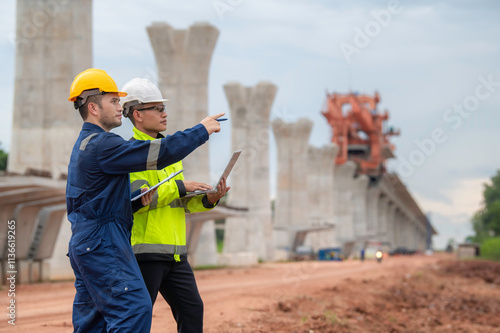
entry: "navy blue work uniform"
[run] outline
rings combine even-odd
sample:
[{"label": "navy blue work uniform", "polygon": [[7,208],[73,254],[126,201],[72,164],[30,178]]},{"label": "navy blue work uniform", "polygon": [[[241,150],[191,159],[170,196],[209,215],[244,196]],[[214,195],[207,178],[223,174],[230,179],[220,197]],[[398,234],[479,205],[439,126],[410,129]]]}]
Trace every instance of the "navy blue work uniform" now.
[{"label": "navy blue work uniform", "polygon": [[75,284],[76,292],[73,308],[73,324],[75,332],[126,332],[141,333],[150,331],[152,316],[152,306],[150,297],[131,247],[130,236],[133,217],[132,212],[129,173],[138,171],[162,169],[171,164],[180,161],[199,146],[208,140],[209,135],[204,126],[199,124],[192,128],[161,139],[150,141],[126,141],[119,136],[105,131],[99,126],[85,122],[73,149],[68,170],[68,177],[66,193],[68,218],[71,223],[72,235],[69,244],[69,257],[76,279]]}]

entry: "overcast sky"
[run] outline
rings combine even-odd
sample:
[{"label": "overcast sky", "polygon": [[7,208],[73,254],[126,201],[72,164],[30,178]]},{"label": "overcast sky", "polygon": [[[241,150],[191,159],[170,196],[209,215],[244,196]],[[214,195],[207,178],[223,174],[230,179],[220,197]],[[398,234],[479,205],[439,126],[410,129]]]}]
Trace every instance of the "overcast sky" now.
[{"label": "overcast sky", "polygon": [[[146,29],[153,21],[164,21],[179,29],[187,27],[197,21],[209,22],[221,30],[213,56],[209,81],[209,113],[229,112],[222,85],[233,80],[251,86],[263,80],[274,82],[278,87],[271,118],[283,116],[290,122],[305,116],[315,122],[309,143],[318,147],[330,142],[331,131],[320,112],[325,101],[325,91],[345,93],[350,90],[368,94],[378,91],[381,97],[380,110],[390,110],[390,124],[401,130],[401,136],[393,139],[397,158],[388,164],[391,170],[398,172],[424,212],[429,212],[439,236],[434,238],[436,246],[442,248],[451,237],[459,241],[471,233],[470,217],[480,206],[483,185],[500,167],[499,141],[500,98],[500,1],[358,1],[354,1],[242,0],[140,1],[94,0],[93,53],[94,67],[106,70],[120,86],[133,77],[155,78],[156,64]],[[0,129],[0,143],[9,151],[11,136],[15,57],[12,36],[15,31],[15,0],[0,0],[0,96],[2,101]],[[230,121],[223,125],[223,132],[210,140],[212,169],[221,169],[230,154]],[[271,141],[271,174],[276,174],[276,163],[274,141]],[[128,136],[131,128],[124,126],[118,133]],[[276,183],[272,176],[272,193]]]}]

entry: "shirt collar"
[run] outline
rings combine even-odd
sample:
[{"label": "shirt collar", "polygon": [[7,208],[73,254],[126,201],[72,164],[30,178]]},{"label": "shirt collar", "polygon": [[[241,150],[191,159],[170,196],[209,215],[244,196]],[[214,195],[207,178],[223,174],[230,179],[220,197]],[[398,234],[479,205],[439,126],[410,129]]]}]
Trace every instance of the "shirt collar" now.
[{"label": "shirt collar", "polygon": [[95,131],[105,132],[105,130],[99,126],[95,124],[88,122],[84,122],[82,128],[82,130],[86,130]]},{"label": "shirt collar", "polygon": [[139,130],[134,126],[133,129],[134,134],[133,137],[138,140],[152,140],[164,138],[164,137],[160,132],[156,138],[154,138],[143,132]]}]

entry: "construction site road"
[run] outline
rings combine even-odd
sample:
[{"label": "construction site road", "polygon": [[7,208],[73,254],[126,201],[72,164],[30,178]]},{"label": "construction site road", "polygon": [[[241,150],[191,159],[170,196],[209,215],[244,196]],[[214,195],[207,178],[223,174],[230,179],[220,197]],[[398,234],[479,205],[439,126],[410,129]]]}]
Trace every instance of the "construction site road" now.
[{"label": "construction site road", "polygon": [[[421,255],[385,258],[380,264],[373,260],[349,260],[341,262],[325,261],[309,261],[278,263],[267,263],[248,268],[227,268],[200,270],[194,271],[205,307],[204,331],[210,333],[239,332],[436,332],[456,331],[450,328],[469,324],[464,332],[500,332],[500,322],[483,323],[481,327],[448,317],[450,309],[447,301],[456,305],[458,294],[456,290],[469,282],[461,275],[469,269],[464,267],[463,272],[442,273],[438,268],[454,262],[452,255],[439,254],[431,256]],[[72,281],[17,285],[16,296],[16,326],[9,325],[7,315],[0,324],[0,332],[45,333],[72,332],[71,315],[73,298],[75,293]],[[160,295],[154,307],[152,332],[176,332],[176,325],[169,308]],[[490,295],[496,297],[485,311],[500,311],[500,289],[498,284],[472,280],[468,290],[483,296],[487,294],[480,288],[483,284]],[[426,317],[424,322],[415,323],[418,330],[412,328],[412,312]],[[430,317],[419,312],[426,310],[431,312]],[[435,295],[422,293],[431,293],[435,284]],[[441,307],[445,314],[436,313]],[[7,305],[5,301],[6,295],[2,299],[2,305]],[[416,292],[415,297],[406,292]],[[7,294],[5,286],[1,293]]]}]

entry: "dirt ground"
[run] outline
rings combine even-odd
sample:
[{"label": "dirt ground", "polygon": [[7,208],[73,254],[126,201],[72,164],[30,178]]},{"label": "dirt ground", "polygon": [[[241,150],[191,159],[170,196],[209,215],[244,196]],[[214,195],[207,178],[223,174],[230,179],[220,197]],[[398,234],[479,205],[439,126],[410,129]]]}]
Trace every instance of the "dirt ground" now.
[{"label": "dirt ground", "polygon": [[[200,292],[205,304],[205,332],[218,333],[295,332],[299,333],[336,332],[500,332],[500,263],[481,261],[456,261],[451,255],[440,255],[386,258],[380,264],[370,260],[365,261],[323,262],[311,261],[303,262],[262,264],[256,267],[246,268],[203,270],[195,272]],[[71,307],[74,290],[72,282],[61,282],[17,286],[17,315],[15,327],[8,325],[6,315],[0,324],[0,332],[56,333],[61,332],[72,332],[71,321]],[[168,305],[159,297],[154,309],[152,332],[177,332]],[[5,309],[8,291],[3,288],[0,306]]]}]

